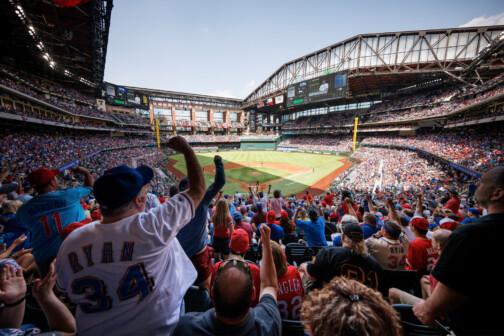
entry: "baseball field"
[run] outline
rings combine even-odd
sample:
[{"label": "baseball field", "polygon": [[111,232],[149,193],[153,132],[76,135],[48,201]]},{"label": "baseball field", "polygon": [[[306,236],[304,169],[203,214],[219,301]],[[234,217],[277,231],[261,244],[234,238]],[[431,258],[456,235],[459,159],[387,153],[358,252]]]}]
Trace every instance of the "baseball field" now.
[{"label": "baseball field", "polygon": [[[281,190],[283,195],[300,194],[307,190],[314,194],[320,193],[327,189],[332,181],[351,165],[343,156],[302,153],[267,151],[224,151],[212,153],[197,153],[198,160],[203,170],[207,187],[214,181],[215,167],[213,160],[215,155],[220,155],[223,160],[226,178],[226,183],[223,189],[224,194],[233,195],[237,190],[241,193],[248,191],[248,184],[254,185],[258,182],[266,191],[269,184],[273,185],[271,191],[277,189]],[[182,154],[171,155],[167,167],[179,178],[185,177],[188,171]]]}]

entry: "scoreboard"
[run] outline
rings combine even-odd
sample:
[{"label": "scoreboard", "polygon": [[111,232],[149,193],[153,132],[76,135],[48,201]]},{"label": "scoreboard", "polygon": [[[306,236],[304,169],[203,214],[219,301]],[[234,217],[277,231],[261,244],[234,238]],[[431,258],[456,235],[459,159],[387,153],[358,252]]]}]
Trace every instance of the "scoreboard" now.
[{"label": "scoreboard", "polygon": [[322,76],[298,82],[287,87],[287,107],[289,107],[311,103],[335,99],[343,98],[346,96],[347,86],[347,71]]},{"label": "scoreboard", "polygon": [[112,105],[116,105],[144,109],[149,109],[149,99],[147,95],[143,93],[127,89],[123,87],[110,83],[104,82],[104,97],[107,103]]}]

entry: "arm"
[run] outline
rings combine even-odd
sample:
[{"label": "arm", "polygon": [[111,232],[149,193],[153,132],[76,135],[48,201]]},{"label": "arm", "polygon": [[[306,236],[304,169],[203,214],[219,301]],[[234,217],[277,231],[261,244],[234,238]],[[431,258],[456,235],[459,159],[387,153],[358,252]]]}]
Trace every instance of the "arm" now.
[{"label": "arm", "polygon": [[74,169],[73,170],[74,173],[83,174],[84,174],[84,186],[93,188],[94,183],[94,179],[90,173],[88,169],[87,169],[83,167],[79,166]]},{"label": "arm", "polygon": [[422,199],[423,195],[421,194],[417,194],[417,201],[416,206],[415,213],[420,215],[421,217],[422,215]]},{"label": "arm", "polygon": [[393,221],[400,225],[401,225],[401,222],[399,216],[396,211],[392,200],[393,199],[389,198],[387,199],[388,209],[389,213],[388,214],[389,218]]},{"label": "arm", "polygon": [[324,217],[324,215],[322,210],[322,206],[320,203],[317,208],[318,208],[318,212],[319,216]]},{"label": "arm", "polygon": [[171,138],[168,142],[168,146],[174,150],[180,152],[184,155],[185,162],[188,169],[188,174],[189,188],[186,192],[192,199],[194,203],[195,208],[198,207],[205,193],[206,189],[205,181],[201,167],[198,161],[194,152],[190,146],[184,138],[180,136],[176,136]]},{"label": "arm", "polygon": [[369,210],[372,214],[376,214],[377,211],[376,210],[372,201],[371,197],[368,195],[366,195],[367,205],[368,203]]},{"label": "arm", "polygon": [[348,210],[348,214],[353,216],[357,218],[358,218],[358,217],[354,209],[353,208],[352,204],[349,198],[345,198],[345,203],[347,204]]},{"label": "arm", "polygon": [[454,290],[440,282],[438,282],[431,296],[425,301],[421,300],[414,305],[413,310],[416,317],[424,324],[433,327],[434,325],[434,320],[438,317],[454,310],[468,300],[467,296]]},{"label": "arm", "polygon": [[20,302],[24,297],[26,293],[26,284],[23,277],[22,268],[18,266],[17,270],[11,265],[5,265],[5,266],[0,273],[0,299],[6,304],[15,304],[14,306],[10,307],[5,306],[0,317],[0,328],[11,328],[20,329],[23,320],[25,309],[25,302],[24,300]]},{"label": "arm", "polygon": [[33,295],[39,304],[45,315],[48,321],[49,329],[53,331],[60,331],[72,334],[76,334],[76,327],[75,318],[69,310],[55,295],[53,289],[56,279],[55,264],[51,264],[48,274],[42,279],[44,280],[36,279],[32,290]]},{"label": "arm", "polygon": [[260,274],[261,283],[260,290],[260,298],[266,294],[271,294],[276,301],[277,295],[277,276],[271,249],[270,238],[271,229],[266,225],[262,225],[259,229],[261,233],[262,246],[262,250],[263,256],[261,261]]},{"label": "arm", "polygon": [[10,167],[6,167],[1,170],[0,171],[0,185],[3,182],[9,173],[10,171]]},{"label": "arm", "polygon": [[215,197],[224,185],[225,183],[225,177],[224,168],[221,156],[216,155],[214,158],[215,168],[216,166],[216,172],[214,181],[209,187],[206,191],[202,201],[203,204],[209,204],[211,200]]},{"label": "arm", "polygon": [[23,234],[13,241],[13,243],[7,249],[0,254],[0,259],[5,259],[9,258],[11,254],[14,249],[25,241],[27,237]]}]

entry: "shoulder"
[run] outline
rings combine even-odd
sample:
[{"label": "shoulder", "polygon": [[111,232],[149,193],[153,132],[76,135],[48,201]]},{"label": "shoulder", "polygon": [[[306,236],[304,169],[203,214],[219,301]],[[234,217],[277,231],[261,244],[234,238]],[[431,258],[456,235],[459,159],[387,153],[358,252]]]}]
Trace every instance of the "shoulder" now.
[{"label": "shoulder", "polygon": [[213,333],[212,323],[212,318],[214,313],[214,309],[211,309],[204,312],[193,312],[187,313],[181,316],[174,332],[174,335],[200,334],[205,334],[205,332],[209,334]]}]

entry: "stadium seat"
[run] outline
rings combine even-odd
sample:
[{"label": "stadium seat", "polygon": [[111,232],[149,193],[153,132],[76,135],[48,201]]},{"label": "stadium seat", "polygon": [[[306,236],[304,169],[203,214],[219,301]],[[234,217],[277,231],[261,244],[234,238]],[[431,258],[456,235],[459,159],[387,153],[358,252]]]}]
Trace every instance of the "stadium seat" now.
[{"label": "stadium seat", "polygon": [[307,335],[304,330],[304,328],[301,322],[302,321],[294,320],[282,320],[282,336],[303,336]]},{"label": "stadium seat", "polygon": [[296,243],[291,243],[286,245],[285,250],[286,257],[288,263],[297,267],[304,262],[311,261],[313,257],[313,249],[305,245],[300,244]]},{"label": "stadium seat", "polygon": [[416,271],[399,270],[395,271],[389,270],[384,270],[386,282],[388,288],[396,288],[409,293],[414,296],[421,297],[420,276]]},{"label": "stadium seat", "polygon": [[286,234],[282,240],[281,240],[283,245],[286,245],[290,243],[297,243],[298,239],[294,234]]},{"label": "stadium seat", "polygon": [[244,259],[251,261],[257,264],[261,260],[262,256],[262,246],[256,243],[249,245],[249,249],[245,252]]},{"label": "stadium seat", "polygon": [[208,292],[204,289],[198,286],[191,286],[187,291],[184,297],[185,312],[203,312],[209,309],[211,304],[211,300]]},{"label": "stadium seat", "polygon": [[392,307],[399,313],[404,336],[442,336],[449,335],[450,331],[448,327],[440,325],[438,328],[432,328],[428,326],[424,325],[417,319],[412,310],[413,306],[404,304],[393,304]]}]

